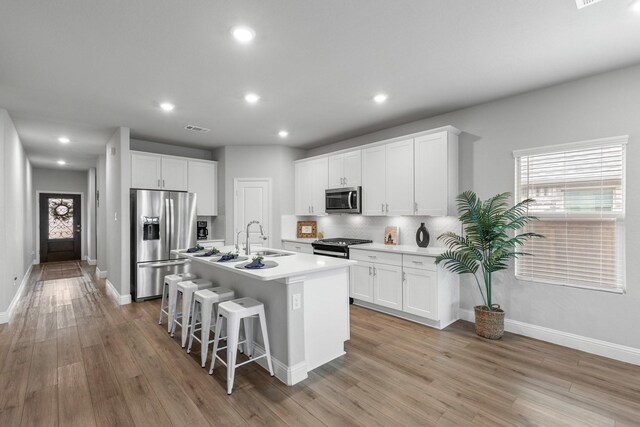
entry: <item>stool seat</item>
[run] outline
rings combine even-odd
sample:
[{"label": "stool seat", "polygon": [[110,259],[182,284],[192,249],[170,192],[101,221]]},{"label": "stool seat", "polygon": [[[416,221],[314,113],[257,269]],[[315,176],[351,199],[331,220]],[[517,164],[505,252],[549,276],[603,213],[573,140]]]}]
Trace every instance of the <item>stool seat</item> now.
[{"label": "stool seat", "polygon": [[192,279],[177,283],[176,304],[181,300],[181,312],[177,314],[177,307],[172,325],[171,334],[172,338],[174,336],[177,326],[181,326],[181,345],[184,349],[187,343],[188,333],[190,325],[191,309],[194,295],[197,291],[213,287],[212,281],[205,279]]},{"label": "stool seat", "polygon": [[163,282],[161,306],[159,318],[159,324],[161,324],[163,319],[163,315],[166,314],[168,319],[167,328],[167,333],[170,333],[172,328],[176,306],[177,284],[182,281],[195,279],[199,278],[195,274],[187,272],[183,273],[166,275]]},{"label": "stool seat", "polygon": [[[234,291],[221,287],[214,287],[216,288],[205,289],[195,292],[191,308],[192,314],[187,352],[190,353],[194,338],[201,343],[201,366],[205,368],[209,345],[214,341],[209,339],[212,325],[218,318],[216,309],[220,302],[231,300],[236,297]],[[198,331],[200,332],[200,337],[196,336]]]},{"label": "stool seat", "polygon": [[[227,367],[227,393],[232,394],[236,368],[262,358],[266,358],[270,374],[274,377],[274,374],[270,352],[270,348],[263,302],[247,297],[218,303],[218,317],[216,322],[213,354],[209,374],[212,374],[217,360]],[[253,358],[253,321],[256,317],[259,320],[265,354]],[[250,357],[248,361],[236,364],[237,348],[240,343],[240,326],[242,322],[244,332],[245,354]],[[223,320],[226,320],[227,326],[226,336],[227,342],[226,347],[219,347],[221,336]],[[217,354],[219,350],[227,349],[227,359],[226,363]]]}]

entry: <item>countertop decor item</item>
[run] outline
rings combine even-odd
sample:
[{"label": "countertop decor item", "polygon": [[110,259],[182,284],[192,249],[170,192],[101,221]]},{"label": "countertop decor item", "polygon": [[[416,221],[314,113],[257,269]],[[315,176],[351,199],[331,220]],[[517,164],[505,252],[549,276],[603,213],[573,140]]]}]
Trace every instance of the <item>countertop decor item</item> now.
[{"label": "countertop decor item", "polygon": [[424,248],[428,247],[430,240],[430,236],[424,222],[422,222],[416,233],[416,242],[419,247]]},{"label": "countertop decor item", "polygon": [[[473,191],[466,191],[457,197],[459,218],[464,230],[463,236],[450,232],[441,235],[437,238],[443,241],[448,250],[436,257],[436,264],[442,263],[445,268],[457,274],[472,274],[480,292],[484,304],[475,307],[476,333],[480,336],[491,339],[500,339],[504,331],[504,312],[498,304],[494,304],[492,297],[492,274],[497,271],[508,269],[508,260],[526,255],[518,249],[527,239],[545,237],[539,234],[528,232],[517,234],[528,223],[537,219],[527,214],[529,205],[535,202],[531,199],[525,199],[510,208],[508,203],[511,193],[501,193],[482,202]],[[484,290],[478,277],[478,270],[481,270]]]},{"label": "countertop decor item", "polygon": [[384,244],[387,245],[392,245],[394,246],[399,244],[399,227],[397,226],[387,226],[386,228],[385,226],[384,240]]},{"label": "countertop decor item", "polygon": [[297,238],[317,238],[317,221],[297,221]]}]

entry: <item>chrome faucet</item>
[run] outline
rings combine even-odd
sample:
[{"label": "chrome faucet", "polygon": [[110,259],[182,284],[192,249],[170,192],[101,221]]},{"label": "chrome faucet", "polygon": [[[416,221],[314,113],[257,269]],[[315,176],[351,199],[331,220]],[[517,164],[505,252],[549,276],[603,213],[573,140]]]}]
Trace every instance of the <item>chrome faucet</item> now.
[{"label": "chrome faucet", "polygon": [[[255,220],[248,223],[246,229],[246,233],[245,231],[246,237],[245,254],[249,256],[251,252],[250,245],[249,233],[251,225],[255,224],[259,225],[260,231],[260,238],[263,240],[267,240],[267,238],[264,234],[263,227],[260,223],[259,221]],[[240,233],[239,231],[238,234]]]},{"label": "chrome faucet", "polygon": [[235,247],[236,251],[237,252],[239,253],[241,249],[240,246],[239,235],[244,232],[246,232],[243,230],[241,230],[237,232],[236,235]]}]

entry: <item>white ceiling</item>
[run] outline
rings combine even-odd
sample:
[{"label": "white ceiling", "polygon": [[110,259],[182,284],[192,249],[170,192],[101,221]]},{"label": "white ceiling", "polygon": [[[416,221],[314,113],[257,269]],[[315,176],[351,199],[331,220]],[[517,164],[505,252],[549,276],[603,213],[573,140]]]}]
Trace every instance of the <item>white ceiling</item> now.
[{"label": "white ceiling", "polygon": [[[79,169],[92,165],[116,126],[129,126],[134,137],[197,147],[210,147],[233,144],[282,144],[276,132],[284,127],[291,133],[285,144],[303,147],[316,146],[485,101],[640,62],[640,15],[628,11],[628,0],[608,0],[578,11],[573,0],[508,1],[504,0],[337,0],[307,1],[285,0],[222,1],[204,0],[97,0],[71,1],[3,0],[0,9],[0,106],[9,109],[34,165],[51,167],[60,156]],[[239,45],[229,36],[230,27],[242,23],[253,27],[258,35],[252,45]],[[242,98],[250,90],[263,96],[258,105],[248,106]],[[207,134],[189,133],[182,128],[189,123],[213,129]],[[390,94],[386,105],[374,105],[371,96],[380,91]],[[159,110],[158,103],[166,100],[177,104],[170,115]],[[63,133],[73,140],[65,147],[55,140]]]}]

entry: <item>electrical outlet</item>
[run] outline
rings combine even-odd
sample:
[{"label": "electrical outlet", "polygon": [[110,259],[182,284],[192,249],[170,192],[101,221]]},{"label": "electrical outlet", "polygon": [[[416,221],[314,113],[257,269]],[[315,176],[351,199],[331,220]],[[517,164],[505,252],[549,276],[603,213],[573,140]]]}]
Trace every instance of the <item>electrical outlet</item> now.
[{"label": "electrical outlet", "polygon": [[301,294],[299,293],[292,295],[292,308],[293,310],[297,310],[301,308]]}]

